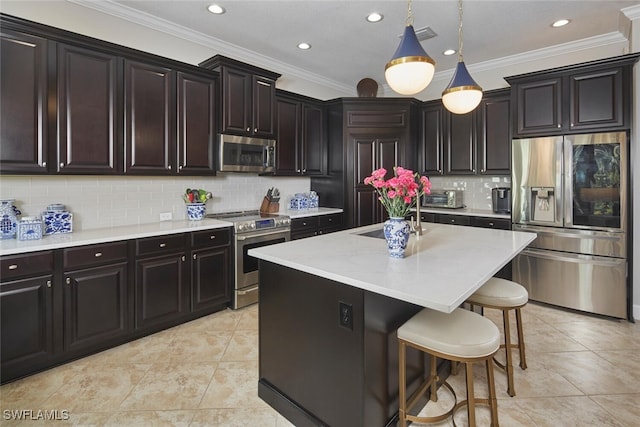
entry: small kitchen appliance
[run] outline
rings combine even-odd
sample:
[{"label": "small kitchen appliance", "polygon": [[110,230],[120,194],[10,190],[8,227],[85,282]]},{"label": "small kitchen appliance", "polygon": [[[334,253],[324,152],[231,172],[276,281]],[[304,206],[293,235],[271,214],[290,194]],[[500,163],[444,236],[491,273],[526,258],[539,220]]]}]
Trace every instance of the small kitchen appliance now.
[{"label": "small kitchen appliance", "polygon": [[422,202],[422,207],[443,208],[456,209],[464,207],[463,200],[463,190],[443,190],[431,189],[430,194],[423,195]]},{"label": "small kitchen appliance", "polygon": [[492,188],[492,208],[494,213],[498,213],[507,214],[511,212],[511,189],[507,187],[498,187],[496,188]]},{"label": "small kitchen appliance", "polygon": [[249,249],[290,241],[291,221],[289,216],[284,215],[260,213],[257,209],[249,211],[241,211],[207,214],[206,217],[229,222],[233,224],[233,242],[234,275],[232,309],[238,309],[258,302],[259,278],[258,259],[247,255]]}]

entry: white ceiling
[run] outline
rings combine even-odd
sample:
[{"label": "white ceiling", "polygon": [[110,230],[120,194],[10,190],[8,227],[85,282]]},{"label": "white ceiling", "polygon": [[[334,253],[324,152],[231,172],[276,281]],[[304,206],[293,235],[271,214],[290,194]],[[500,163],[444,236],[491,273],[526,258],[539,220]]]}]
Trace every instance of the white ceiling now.
[{"label": "white ceiling", "polygon": [[[263,58],[304,75],[320,77],[337,87],[355,88],[358,81],[365,77],[374,78],[380,85],[384,84],[384,66],[397,48],[407,15],[407,2],[403,0],[372,1],[356,0],[315,0],[311,1],[295,0],[274,1],[208,0],[104,0],[100,1],[70,0],[69,1],[187,38],[193,37],[211,44],[216,52],[236,51],[236,58]],[[640,1],[542,0],[464,0],[464,60],[469,67],[518,54],[595,38],[628,38],[626,20],[620,9],[640,5]],[[442,51],[458,46],[458,15],[457,0],[413,0],[414,28],[430,27],[438,36],[422,42],[423,47],[436,61],[436,71],[453,69],[458,56],[444,57]],[[224,15],[212,15],[205,8],[214,1],[227,9]],[[384,20],[374,24],[365,21],[366,14],[374,11],[384,14]],[[549,25],[561,17],[573,21],[567,26],[555,29]],[[304,52],[295,46],[302,41],[310,43],[313,48]]]}]

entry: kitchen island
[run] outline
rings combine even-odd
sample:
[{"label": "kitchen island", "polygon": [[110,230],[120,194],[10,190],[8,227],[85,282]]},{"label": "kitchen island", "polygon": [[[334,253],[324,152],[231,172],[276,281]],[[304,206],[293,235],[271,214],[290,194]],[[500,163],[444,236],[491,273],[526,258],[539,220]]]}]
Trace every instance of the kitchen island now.
[{"label": "kitchen island", "polygon": [[[424,234],[418,238],[412,234],[405,259],[392,259],[388,255],[380,224],[315,237],[253,249],[248,253],[260,259],[260,353],[259,396],[297,426],[381,426],[394,424],[398,406],[397,346],[395,330],[423,307],[446,312],[452,311],[531,242],[536,234],[426,223]],[[412,352],[407,355],[409,391],[418,386],[428,365],[421,354]]]}]

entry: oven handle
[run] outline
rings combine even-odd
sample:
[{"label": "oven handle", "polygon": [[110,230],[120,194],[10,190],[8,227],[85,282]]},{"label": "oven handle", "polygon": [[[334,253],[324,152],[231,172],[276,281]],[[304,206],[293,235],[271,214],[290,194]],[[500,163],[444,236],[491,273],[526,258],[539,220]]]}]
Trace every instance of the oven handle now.
[{"label": "oven handle", "polygon": [[236,237],[238,241],[243,241],[249,239],[260,237],[269,236],[274,236],[280,234],[284,236],[288,235],[289,231],[285,231],[279,230],[281,231],[273,232],[268,232],[264,233],[247,235],[248,236],[241,235]]},{"label": "oven handle", "polygon": [[237,293],[239,295],[244,295],[257,291],[259,288],[259,286],[256,286],[246,290],[238,290]]}]

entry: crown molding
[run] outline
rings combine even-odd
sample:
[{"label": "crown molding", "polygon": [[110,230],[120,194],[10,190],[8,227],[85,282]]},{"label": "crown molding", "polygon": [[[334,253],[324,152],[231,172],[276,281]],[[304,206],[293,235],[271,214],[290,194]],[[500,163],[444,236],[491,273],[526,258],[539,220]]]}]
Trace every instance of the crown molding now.
[{"label": "crown molding", "polygon": [[[355,92],[353,87],[274,59],[220,39],[212,37],[185,27],[137,10],[110,0],[95,1],[87,0],[66,0],[69,2],[85,7],[156,30],[211,49],[217,53],[245,62],[304,80],[341,92],[351,94]],[[473,64],[466,64],[470,73],[488,71],[529,62],[533,62],[549,58],[614,44],[628,42],[627,38],[620,32],[612,32],[605,34],[591,37],[572,42],[552,46]],[[621,10],[630,19],[640,18],[640,6],[631,6]],[[452,69],[442,70],[435,73],[433,80],[438,81],[451,79]],[[385,93],[391,89],[385,82],[382,86]]]},{"label": "crown molding", "polygon": [[337,91],[350,93],[354,92],[353,87],[324,77],[315,73],[273,59],[250,50],[211,36],[204,34],[157,17],[108,0],[103,0],[98,2],[87,0],[66,0],[69,2],[137,24],[209,48],[217,54],[223,55],[264,68],[269,69],[320,85]]}]

